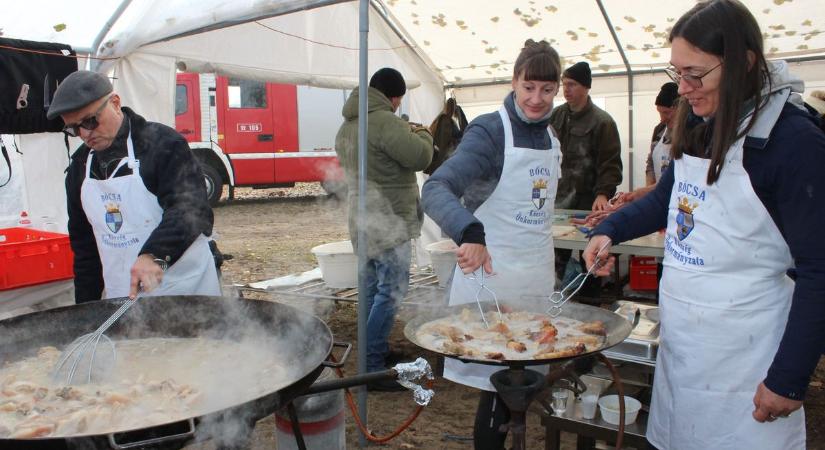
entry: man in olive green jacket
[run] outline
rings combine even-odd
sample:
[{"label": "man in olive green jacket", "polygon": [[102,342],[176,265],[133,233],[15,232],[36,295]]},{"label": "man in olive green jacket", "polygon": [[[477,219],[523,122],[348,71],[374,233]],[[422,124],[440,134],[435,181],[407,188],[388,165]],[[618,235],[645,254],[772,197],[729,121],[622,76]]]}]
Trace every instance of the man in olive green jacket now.
[{"label": "man in olive green jacket", "polygon": [[553,110],[550,119],[551,124],[558,134],[562,152],[562,176],[559,181],[555,204],[556,208],[601,211],[608,207],[608,200],[615,194],[617,186],[622,183],[622,168],[620,139],[616,124],[609,114],[592,103],[589,94],[592,79],[589,65],[585,62],[579,62],[565,70],[562,76],[563,92],[567,102]]},{"label": "man in olive green jacket", "polygon": [[[365,226],[366,243],[357,242],[358,166],[358,89],[354,90],[345,104],[342,113],[345,120],[336,137],[336,151],[346,176],[348,187],[350,237],[354,247],[365,244],[368,258],[366,270],[368,307],[370,311],[367,323],[367,368],[369,372],[384,370],[389,352],[388,337],[393,324],[397,306],[406,294],[409,282],[409,269],[411,257],[411,239],[419,236],[423,218],[415,172],[423,170],[429,165],[433,156],[433,140],[426,127],[412,125],[395,114],[406,91],[406,85],[400,73],[392,68],[382,68],[371,77],[368,95],[367,190]],[[395,390],[404,388],[394,382],[374,382],[367,387],[373,390]]]},{"label": "man in olive green jacket", "polygon": [[[609,207],[609,200],[615,193],[622,180],[622,167],[620,139],[616,124],[609,114],[592,103],[589,93],[592,82],[590,67],[586,62],[579,62],[567,68],[562,75],[563,91],[566,103],[554,109],[549,120],[559,137],[562,154],[561,179],[558,184],[555,208],[601,211]],[[555,261],[557,278],[564,286],[573,274],[566,276],[571,250],[557,249],[555,253]],[[600,283],[590,277],[582,290],[581,296],[597,297]]]}]

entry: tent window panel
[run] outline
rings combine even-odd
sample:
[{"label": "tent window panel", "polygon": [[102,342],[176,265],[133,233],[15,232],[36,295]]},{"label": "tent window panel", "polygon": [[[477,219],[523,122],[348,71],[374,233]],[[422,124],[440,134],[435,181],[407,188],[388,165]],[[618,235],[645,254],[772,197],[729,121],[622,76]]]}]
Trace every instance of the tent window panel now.
[{"label": "tent window panel", "polygon": [[175,109],[175,115],[180,115],[186,113],[188,110],[188,93],[187,86],[182,84],[176,84]]},{"label": "tent window panel", "polygon": [[230,108],[255,108],[262,109],[267,107],[266,94],[266,83],[257,81],[231,78],[228,81],[228,99]]}]

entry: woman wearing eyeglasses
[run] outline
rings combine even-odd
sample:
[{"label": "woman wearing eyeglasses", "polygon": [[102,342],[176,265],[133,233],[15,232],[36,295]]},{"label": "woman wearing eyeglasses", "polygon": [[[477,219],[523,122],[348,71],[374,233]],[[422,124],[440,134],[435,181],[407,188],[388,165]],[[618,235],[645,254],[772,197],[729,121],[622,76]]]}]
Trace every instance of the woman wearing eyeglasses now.
[{"label": "woman wearing eyeglasses", "polygon": [[[594,230],[584,255],[589,267],[604,243],[619,243],[666,227],[664,271],[660,286],[661,335],[647,435],[653,446],[663,449],[805,449],[805,421],[802,402],[825,341],[825,242],[820,235],[825,226],[825,176],[825,137],[797,95],[803,91],[803,83],[790,74],[786,63],[765,61],[761,32],[753,15],[737,0],[716,0],[697,4],[676,22],[670,34],[672,68],[668,70],[684,100],[678,111],[672,142],[673,162],[653,192],[613,214]],[[605,276],[613,265],[610,261],[596,272]]]}]

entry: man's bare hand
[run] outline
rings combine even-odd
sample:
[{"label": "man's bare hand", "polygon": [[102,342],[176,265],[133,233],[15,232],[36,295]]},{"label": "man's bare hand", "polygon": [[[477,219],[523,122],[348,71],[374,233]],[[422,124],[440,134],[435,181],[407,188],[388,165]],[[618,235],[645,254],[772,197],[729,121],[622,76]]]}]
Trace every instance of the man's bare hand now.
[{"label": "man's bare hand", "polygon": [[609,204],[607,196],[602,194],[598,194],[592,205],[592,211],[596,212],[597,211],[602,211],[608,208]]},{"label": "man's bare hand", "polygon": [[144,292],[149,292],[159,286],[163,278],[164,273],[161,267],[154,261],[152,256],[148,254],[143,254],[138,256],[137,260],[131,269],[131,276],[129,298],[135,299],[140,289]]}]

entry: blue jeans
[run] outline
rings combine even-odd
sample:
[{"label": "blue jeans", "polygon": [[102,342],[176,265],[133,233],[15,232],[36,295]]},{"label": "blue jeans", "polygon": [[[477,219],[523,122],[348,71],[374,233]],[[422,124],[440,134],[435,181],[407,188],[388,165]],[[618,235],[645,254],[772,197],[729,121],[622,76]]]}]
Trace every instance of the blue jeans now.
[{"label": "blue jeans", "polygon": [[398,305],[404,298],[408,290],[410,273],[409,269],[411,258],[411,243],[408,241],[393,248],[384,251],[378,255],[367,260],[364,274],[366,287],[365,295],[369,312],[367,322],[367,372],[381,371],[385,369],[385,358],[389,351],[388,339],[393,325]]}]

